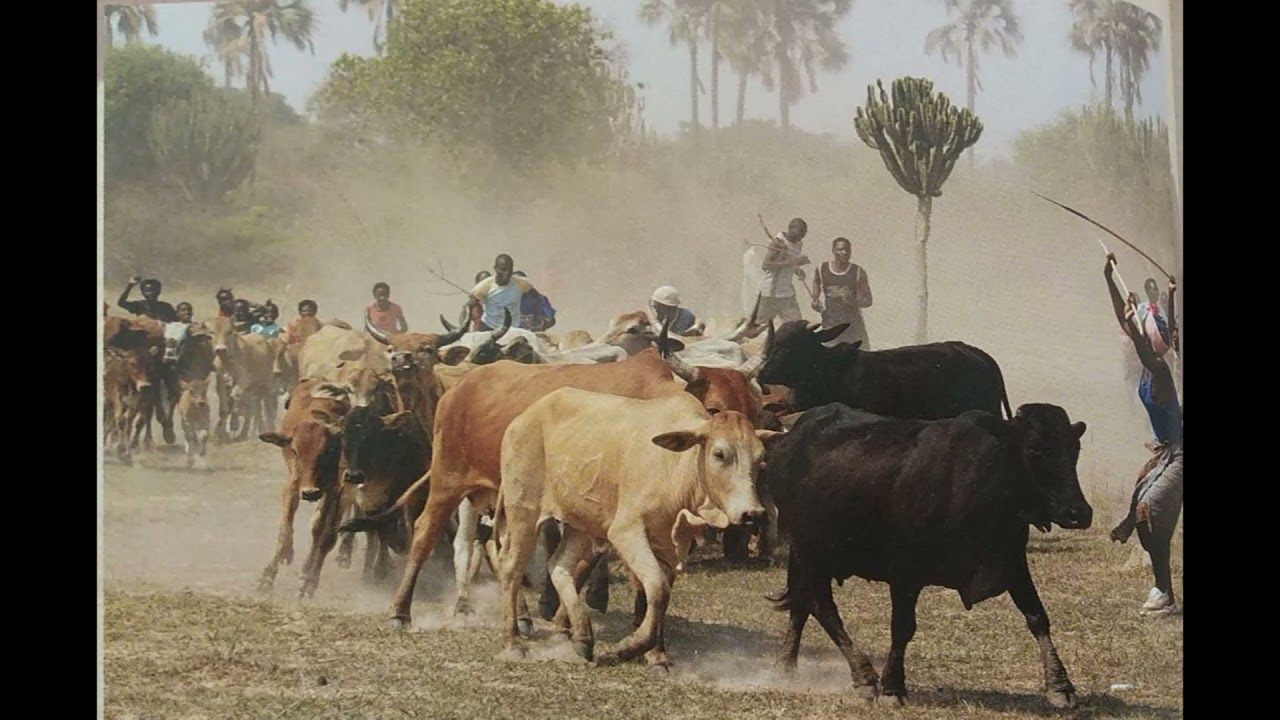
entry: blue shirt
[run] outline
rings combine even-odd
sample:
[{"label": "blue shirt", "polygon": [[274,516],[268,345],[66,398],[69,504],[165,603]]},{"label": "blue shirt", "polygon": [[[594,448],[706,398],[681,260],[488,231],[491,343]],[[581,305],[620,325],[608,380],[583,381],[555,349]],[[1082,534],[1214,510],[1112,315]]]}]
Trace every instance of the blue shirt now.
[{"label": "blue shirt", "polygon": [[281,334],[285,330],[278,323],[272,322],[267,324],[255,323],[251,328],[251,332],[268,338],[272,338]]}]

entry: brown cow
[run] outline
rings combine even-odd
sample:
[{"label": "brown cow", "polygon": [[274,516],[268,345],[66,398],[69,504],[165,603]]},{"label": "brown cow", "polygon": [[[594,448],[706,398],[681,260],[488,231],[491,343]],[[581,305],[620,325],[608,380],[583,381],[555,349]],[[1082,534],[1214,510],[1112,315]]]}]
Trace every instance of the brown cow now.
[{"label": "brown cow", "polygon": [[271,590],[280,563],[291,564],[293,557],[293,522],[300,499],[310,502],[321,501],[312,523],[312,547],[301,573],[300,597],[312,595],[316,589],[324,559],[337,543],[339,522],[349,508],[350,498],[339,481],[341,449],[341,420],[351,408],[347,389],[320,380],[306,379],[294,387],[287,402],[285,416],[278,432],[265,432],[258,436],[261,441],[280,446],[288,473],[282,495],[283,513],[275,553],[261,575],[259,590]]},{"label": "brown cow", "polygon": [[[427,507],[415,523],[414,540],[401,583],[392,604],[392,617],[407,626],[415,583],[423,564],[439,539],[451,514],[458,509],[461,522],[455,544],[455,578],[459,589],[455,612],[470,612],[467,576],[477,527],[462,509],[470,507],[479,512],[492,512],[500,480],[499,451],[503,432],[516,416],[539,398],[564,386],[640,399],[668,396],[686,391],[657,349],[650,348],[616,363],[584,365],[527,365],[506,360],[474,369],[440,400],[432,443],[434,455],[431,468],[387,513],[395,512],[429,484]],[[714,377],[707,375],[710,387],[703,398],[722,398]]]},{"label": "brown cow", "polygon": [[113,439],[116,456],[122,463],[132,464],[132,448],[136,447],[144,426],[150,419],[148,408],[154,406],[154,357],[147,347],[136,347],[130,350],[122,350],[112,347],[104,352],[104,444],[111,448]]},{"label": "brown cow", "polygon": [[208,439],[211,429],[211,413],[208,401],[208,378],[196,380],[181,380],[181,394],[176,407],[184,437],[187,467],[192,467],[196,464],[197,456],[202,467],[206,464]]}]

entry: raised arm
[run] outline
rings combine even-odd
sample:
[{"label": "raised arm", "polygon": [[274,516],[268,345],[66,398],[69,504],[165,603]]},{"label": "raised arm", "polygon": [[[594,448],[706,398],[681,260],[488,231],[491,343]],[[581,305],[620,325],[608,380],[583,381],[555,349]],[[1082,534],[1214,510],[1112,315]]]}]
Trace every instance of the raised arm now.
[{"label": "raised arm", "polygon": [[1117,321],[1124,332],[1133,337],[1135,333],[1131,332],[1125,317],[1125,301],[1122,297],[1113,279],[1113,274],[1115,259],[1114,253],[1107,253],[1104,270],[1104,277],[1107,283],[1109,294]]},{"label": "raised arm", "polygon": [[863,309],[871,307],[873,303],[873,298],[868,276],[864,268],[859,265],[858,290],[858,307]]},{"label": "raised arm", "polygon": [[1176,320],[1175,306],[1176,300],[1176,280],[1171,275],[1168,279],[1169,284],[1168,314],[1171,345],[1175,351],[1180,351],[1178,328]]},{"label": "raised arm", "polygon": [[130,279],[122,293],[119,297],[117,302],[118,306],[126,310],[130,310],[129,303],[129,296],[133,288],[140,282],[139,276],[135,276]]}]

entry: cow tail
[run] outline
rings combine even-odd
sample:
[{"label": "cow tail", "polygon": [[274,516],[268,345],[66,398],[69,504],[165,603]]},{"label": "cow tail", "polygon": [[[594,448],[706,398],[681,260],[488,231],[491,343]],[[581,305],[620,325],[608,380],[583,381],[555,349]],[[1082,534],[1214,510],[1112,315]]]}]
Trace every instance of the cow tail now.
[{"label": "cow tail", "polygon": [[1012,420],[1014,416],[1008,399],[1006,386],[1002,371],[997,361],[989,354],[978,348],[971,348],[975,351],[989,363],[995,374],[1000,386],[1001,400],[1004,412],[1007,420]]}]

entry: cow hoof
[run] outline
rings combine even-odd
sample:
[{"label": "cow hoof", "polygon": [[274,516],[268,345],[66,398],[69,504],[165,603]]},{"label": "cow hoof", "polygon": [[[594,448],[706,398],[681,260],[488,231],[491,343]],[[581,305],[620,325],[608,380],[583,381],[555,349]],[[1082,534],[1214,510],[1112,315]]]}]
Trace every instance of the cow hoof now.
[{"label": "cow hoof", "polygon": [[594,661],[594,642],[574,640],[573,643],[573,649],[576,655],[588,662]]},{"label": "cow hoof", "polygon": [[294,554],[292,548],[287,548],[281,555],[281,562],[286,565],[291,565],[294,559]]},{"label": "cow hoof", "polygon": [[510,645],[499,652],[495,659],[501,662],[519,662],[527,659],[528,650],[524,647],[516,645]]},{"label": "cow hoof", "polygon": [[273,590],[274,578],[266,577],[261,577],[257,585],[257,591],[260,593],[269,593]]},{"label": "cow hoof", "polygon": [[474,613],[472,605],[469,599],[460,597],[456,600],[454,611],[455,616],[461,615],[466,617]]},{"label": "cow hoof", "polygon": [[[867,702],[873,703],[879,700],[883,701],[879,688],[874,685],[860,685],[854,687],[853,695]],[[896,697],[904,697],[902,696],[893,696]]]},{"label": "cow hoof", "polygon": [[533,628],[533,623],[531,619],[523,618],[518,621],[517,626],[520,634],[526,637],[532,636]]},{"label": "cow hoof", "polygon": [[659,677],[665,677],[669,675],[670,671],[670,661],[661,661],[648,665],[647,670],[650,674]]},{"label": "cow hoof", "polygon": [[410,616],[395,616],[388,620],[387,624],[389,628],[394,631],[403,631],[409,628],[411,621]]},{"label": "cow hoof", "polygon": [[163,427],[162,432],[163,438],[166,444],[173,445],[176,443],[176,435],[174,429],[171,427]]},{"label": "cow hoof", "polygon": [[906,697],[903,695],[895,695],[883,694],[874,699],[881,705],[889,705],[899,707],[905,706],[906,702]]},{"label": "cow hoof", "polygon": [[[350,568],[351,562],[351,557],[340,555],[335,560],[336,565],[340,568],[346,569]],[[365,580],[369,579],[366,574]]]},{"label": "cow hoof", "polygon": [[1059,691],[1048,691],[1045,696],[1051,706],[1058,709],[1072,709],[1076,707],[1076,698],[1074,693],[1063,692]]}]

